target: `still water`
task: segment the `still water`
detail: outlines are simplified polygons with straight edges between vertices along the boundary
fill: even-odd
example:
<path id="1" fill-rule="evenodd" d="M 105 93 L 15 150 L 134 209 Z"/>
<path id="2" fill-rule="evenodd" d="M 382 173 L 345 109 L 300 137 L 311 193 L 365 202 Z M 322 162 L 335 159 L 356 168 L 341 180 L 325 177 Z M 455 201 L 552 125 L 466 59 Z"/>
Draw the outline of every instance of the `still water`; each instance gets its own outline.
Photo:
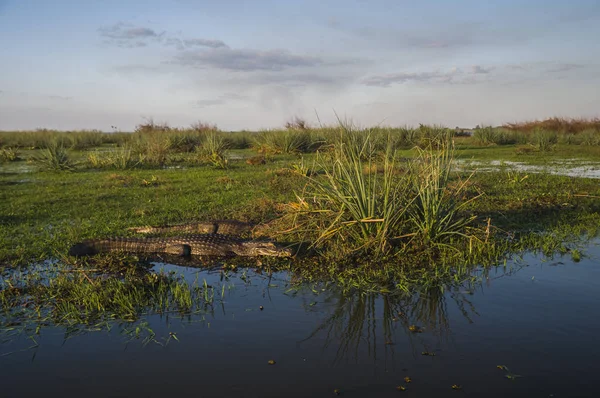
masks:
<path id="1" fill-rule="evenodd" d="M 198 277 L 215 286 L 225 286 L 224 293 L 205 314 L 182 318 L 176 314 L 150 317 L 147 325 L 156 332 L 155 341 L 131 340 L 123 333 L 126 327 L 115 324 L 111 330 L 69 335 L 64 328 L 44 328 L 36 339 L 38 346 L 31 349 L 32 341 L 26 336 L 7 339 L 0 346 L 0 397 L 156 397 L 179 396 L 210 397 L 354 397 L 600 397 L 600 249 L 592 244 L 583 259 L 576 264 L 567 256 L 543 260 L 538 255 L 529 255 L 505 268 L 498 268 L 483 276 L 482 282 L 472 288 L 462 287 L 444 293 L 434 292 L 422 296 L 406 297 L 365 294 L 344 294 L 331 287 L 324 290 L 316 286 L 290 290 L 287 275 L 235 274 L 225 281 L 217 274 L 190 268 L 172 267 L 192 278 Z M 411 324 L 417 326 L 420 332 L 410 331 Z"/>

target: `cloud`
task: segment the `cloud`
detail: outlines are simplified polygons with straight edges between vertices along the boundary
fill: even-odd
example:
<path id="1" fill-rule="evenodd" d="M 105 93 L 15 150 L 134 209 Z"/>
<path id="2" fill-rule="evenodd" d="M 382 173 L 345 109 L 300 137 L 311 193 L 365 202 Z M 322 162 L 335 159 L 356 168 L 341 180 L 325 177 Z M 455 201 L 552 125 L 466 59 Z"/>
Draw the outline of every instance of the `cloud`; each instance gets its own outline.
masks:
<path id="1" fill-rule="evenodd" d="M 218 48 L 208 51 L 186 51 L 179 54 L 174 58 L 174 63 L 185 66 L 196 67 L 211 67 L 225 70 L 236 71 L 258 71 L 262 70 L 277 71 L 281 71 L 289 68 L 302 67 L 314 67 L 322 64 L 325 62 L 319 57 L 300 55 L 295 55 L 285 50 L 272 50 L 264 51 L 245 49 Z"/>
<path id="2" fill-rule="evenodd" d="M 111 69 L 115 71 L 120 74 L 127 76 L 152 75 L 161 74 L 165 72 L 160 66 L 156 66 L 144 64 L 126 64 L 112 67 Z"/>
<path id="3" fill-rule="evenodd" d="M 440 26 L 421 33 L 411 30 L 394 27 L 395 28 L 376 26 L 356 26 L 352 23 L 342 22 L 333 16 L 326 21 L 326 26 L 331 29 L 357 38 L 367 43 L 370 47 L 377 46 L 382 46 L 386 48 L 403 49 L 420 49 L 429 50 L 467 47 L 473 44 L 478 36 L 478 31 L 482 29 L 479 23 L 459 23 L 446 26 Z"/>
<path id="4" fill-rule="evenodd" d="M 102 27 L 98 29 L 100 36 L 105 39 L 105 43 L 124 48 L 135 48 L 146 47 L 149 41 L 158 41 L 162 39 L 165 33 L 163 32 L 159 33 L 152 29 L 145 27 L 137 27 L 126 23 L 120 22 L 108 27 Z"/>
<path id="5" fill-rule="evenodd" d="M 377 75 L 369 77 L 363 80 L 363 84 L 368 86 L 389 87 L 393 84 L 401 84 L 413 81 L 420 82 L 430 82 L 434 81 L 447 82 L 451 80 L 456 73 L 455 71 L 443 72 L 435 72 L 405 73 L 400 73 Z"/>
<path id="6" fill-rule="evenodd" d="M 259 85 L 283 85 L 291 87 L 304 87 L 313 85 L 317 85 L 322 87 L 326 86 L 339 85 L 345 82 L 352 82 L 355 78 L 350 75 L 346 76 L 342 75 L 336 75 L 332 76 L 322 71 L 319 73 L 299 73 L 289 74 L 291 73 L 276 74 L 268 73 L 250 76 L 244 79 L 250 82 Z"/>
<path id="7" fill-rule="evenodd" d="M 52 95 L 48 95 L 47 98 L 55 100 L 65 101 L 69 101 L 73 99 L 73 97 L 69 96 Z"/>
<path id="8" fill-rule="evenodd" d="M 471 67 L 471 72 L 474 74 L 487 74 L 491 72 L 496 68 L 492 67 L 484 67 L 480 65 L 475 65 Z"/>
<path id="9" fill-rule="evenodd" d="M 240 101 L 247 100 L 249 97 L 235 93 L 225 93 L 216 98 L 198 100 L 193 102 L 192 105 L 197 108 L 204 108 L 213 106 L 222 105 L 229 102 L 236 101 Z"/>
<path id="10" fill-rule="evenodd" d="M 402 84 L 410 82 L 438 83 L 449 84 L 473 84 L 479 81 L 476 75 L 487 75 L 493 71 L 496 67 L 486 67 L 479 65 L 473 65 L 465 71 L 460 68 L 453 68 L 448 71 L 432 71 L 413 73 L 404 72 L 388 74 L 376 75 L 363 79 L 362 83 L 367 86 L 384 87 L 389 87 L 394 84 Z"/>
<path id="11" fill-rule="evenodd" d="M 559 64 L 551 68 L 547 69 L 547 72 L 552 73 L 564 72 L 569 71 L 575 69 L 583 68 L 584 66 L 580 64 L 576 64 L 566 63 L 564 64 Z"/>
<path id="12" fill-rule="evenodd" d="M 220 48 L 228 48 L 227 44 L 220 40 L 195 38 L 193 39 L 182 39 L 178 38 L 168 37 L 162 42 L 167 46 L 173 46 L 179 50 L 183 50 L 195 47 Z"/>
<path id="13" fill-rule="evenodd" d="M 117 40 L 131 40 L 149 38 L 157 37 L 160 35 L 152 29 L 143 27 L 137 27 L 121 22 L 120 22 L 108 27 L 103 27 L 99 29 L 100 35 L 107 38 Z"/>
<path id="14" fill-rule="evenodd" d="M 228 47 L 223 41 L 219 40 L 204 39 L 200 39 L 196 38 L 197 39 L 187 39 L 183 40 L 183 44 L 187 47 L 192 47 L 196 46 L 207 47 L 213 48 Z"/>
<path id="15" fill-rule="evenodd" d="M 145 47 L 151 42 L 155 42 L 170 47 L 174 47 L 179 50 L 202 47 L 209 48 L 228 48 L 227 44 L 221 40 L 198 38 L 185 38 L 183 39 L 171 36 L 165 31 L 159 33 L 155 30 L 147 27 L 141 27 L 122 22 L 116 24 L 98 29 L 100 36 L 104 38 L 105 43 L 124 48 L 136 48 Z"/>

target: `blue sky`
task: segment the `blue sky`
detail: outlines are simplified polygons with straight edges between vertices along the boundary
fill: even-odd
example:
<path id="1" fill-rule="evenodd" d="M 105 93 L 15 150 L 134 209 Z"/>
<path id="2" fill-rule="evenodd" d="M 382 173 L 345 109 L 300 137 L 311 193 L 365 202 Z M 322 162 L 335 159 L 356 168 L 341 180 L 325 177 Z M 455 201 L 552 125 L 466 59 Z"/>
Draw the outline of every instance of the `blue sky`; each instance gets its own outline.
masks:
<path id="1" fill-rule="evenodd" d="M 573 117 L 599 117 L 600 113 L 600 6 L 599 0 L 547 1 L 460 1 L 346 0 L 295 1 L 105 0 L 0 0 L 0 130 L 42 128 L 111 130 L 111 125 L 127 131 L 149 118 L 176 126 L 186 126 L 199 120 L 217 124 L 221 129 L 255 129 L 281 126 L 294 115 L 316 124 L 316 113 L 325 124 L 335 121 L 334 111 L 363 126 L 376 124 L 395 125 L 431 123 L 466 127 L 556 116 Z"/>

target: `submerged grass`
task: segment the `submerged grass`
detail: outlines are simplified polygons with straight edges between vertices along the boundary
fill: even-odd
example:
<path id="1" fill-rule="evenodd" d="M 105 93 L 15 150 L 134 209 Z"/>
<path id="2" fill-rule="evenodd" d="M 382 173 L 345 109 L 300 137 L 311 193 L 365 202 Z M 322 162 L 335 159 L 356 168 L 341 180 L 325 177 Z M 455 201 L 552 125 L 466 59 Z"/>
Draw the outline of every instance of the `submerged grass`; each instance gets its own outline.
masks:
<path id="1" fill-rule="evenodd" d="M 188 281 L 174 273 L 129 271 L 120 276 L 102 268 L 74 267 L 63 264 L 56 264 L 45 268 L 26 271 L 13 271 L 4 275 L 0 287 L 0 326 L 4 328 L 8 326 L 26 328 L 51 323 L 58 326 L 77 327 L 105 324 L 113 320 L 136 322 L 148 315 L 155 314 L 175 313 L 182 315 L 204 312 L 213 302 L 212 287 Z"/>

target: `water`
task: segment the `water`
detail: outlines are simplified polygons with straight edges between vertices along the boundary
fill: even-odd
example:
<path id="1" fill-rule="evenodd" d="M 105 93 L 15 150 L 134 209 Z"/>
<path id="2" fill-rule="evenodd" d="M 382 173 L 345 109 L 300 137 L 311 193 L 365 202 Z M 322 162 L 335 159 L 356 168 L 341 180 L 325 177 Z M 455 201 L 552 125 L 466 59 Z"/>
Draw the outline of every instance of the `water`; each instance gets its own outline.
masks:
<path id="1" fill-rule="evenodd" d="M 487 162 L 468 160 L 461 160 L 457 161 L 459 168 L 464 170 L 471 171 L 475 169 L 480 172 L 496 172 L 502 170 L 507 170 L 524 173 L 536 173 L 538 174 L 547 173 L 556 175 L 585 178 L 600 179 L 600 162 L 577 159 L 565 159 L 567 160 L 550 161 L 543 165 L 529 164 L 522 162 L 506 161 L 494 160 Z"/>
<path id="2" fill-rule="evenodd" d="M 0 343 L 0 364 L 1 397 L 57 396 L 64 397 L 161 397 L 170 396 L 229 397 L 331 397 L 337 389 L 343 397 L 457 397 L 597 397 L 600 386 L 597 361 L 600 356 L 600 280 L 599 247 L 591 245 L 587 257 L 577 264 L 567 257 L 543 261 L 533 254 L 509 266 L 491 271 L 475 289 L 460 288 L 452 292 L 407 298 L 377 295 L 344 295 L 334 289 L 323 290 L 309 286 L 299 291 L 289 290 L 286 275 L 237 274 L 227 281 L 220 281 L 220 274 L 179 267 L 189 278 L 206 278 L 208 283 L 226 288 L 223 301 L 219 298 L 207 313 L 183 319 L 173 314 L 149 317 L 149 325 L 156 333 L 155 342 L 130 341 L 118 324 L 109 331 L 90 332 L 69 337 L 63 328 L 44 328 L 36 338 L 39 347 L 30 349 L 34 342 L 25 336 Z M 423 328 L 423 333 L 413 333 L 408 328 L 413 324 Z M 398 385 L 406 385 L 406 391 L 396 391 Z M 450 387 L 456 384 L 463 386 L 459 392 Z M 506 366 L 510 372 L 498 369 L 498 365 Z M 169 337 L 169 332 L 175 333 L 178 341 Z M 409 384 L 403 380 L 407 375 L 413 380 Z M 425 351 L 436 356 L 421 355 Z"/>

